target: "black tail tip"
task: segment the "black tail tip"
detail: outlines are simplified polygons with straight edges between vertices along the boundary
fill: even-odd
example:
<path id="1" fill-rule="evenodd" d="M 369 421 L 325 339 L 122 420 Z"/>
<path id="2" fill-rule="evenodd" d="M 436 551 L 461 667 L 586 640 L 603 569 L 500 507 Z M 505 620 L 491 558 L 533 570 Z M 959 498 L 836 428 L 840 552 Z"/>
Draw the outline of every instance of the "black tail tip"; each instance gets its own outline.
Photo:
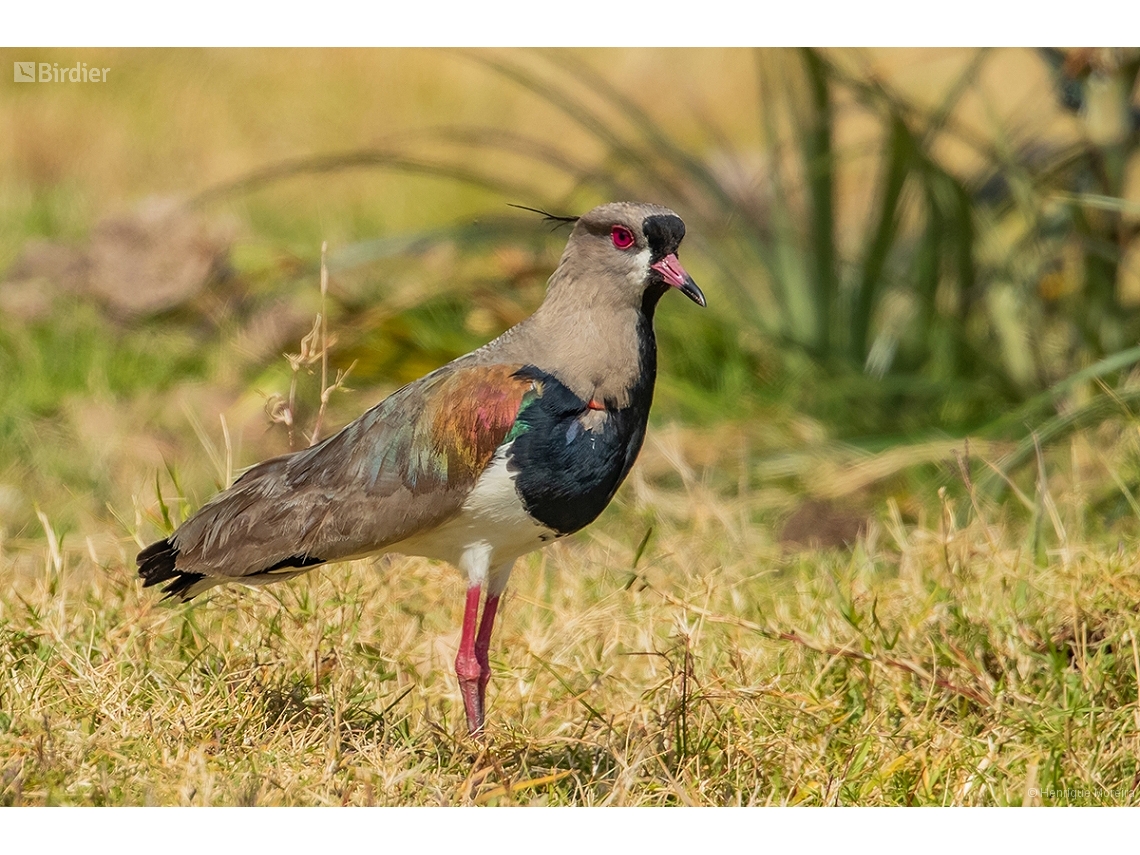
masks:
<path id="1" fill-rule="evenodd" d="M 144 580 L 143 587 L 149 587 L 169 582 L 162 590 L 166 595 L 165 599 L 176 597 L 184 601 L 191 599 L 193 595 L 188 593 L 195 584 L 204 578 L 204 574 L 182 571 L 175 566 L 179 548 L 169 538 L 152 544 L 138 553 L 136 560 L 140 577 Z"/>

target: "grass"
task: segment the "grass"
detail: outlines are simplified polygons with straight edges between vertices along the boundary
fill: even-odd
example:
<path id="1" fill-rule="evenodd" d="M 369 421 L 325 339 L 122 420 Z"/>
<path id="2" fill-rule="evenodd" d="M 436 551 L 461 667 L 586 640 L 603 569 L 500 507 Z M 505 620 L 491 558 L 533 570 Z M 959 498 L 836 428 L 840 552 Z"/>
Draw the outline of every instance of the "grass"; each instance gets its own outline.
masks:
<path id="1" fill-rule="evenodd" d="M 999 505 L 957 529 L 951 505 L 936 519 L 907 523 L 890 502 L 850 550 L 784 551 L 751 517 L 746 496 L 720 497 L 697 478 L 669 506 L 636 483 L 591 534 L 520 561 L 493 648 L 489 724 L 484 743 L 467 737 L 452 668 L 464 585 L 452 568 L 413 558 L 359 562 L 265 589 L 226 588 L 190 606 L 171 606 L 140 590 L 130 570 L 133 542 L 103 552 L 88 543 L 58 543 L 50 529 L 42 552 L 4 543 L 0 558 L 5 584 L 0 606 L 0 797 L 4 804 L 193 804 L 900 805 L 1137 804 L 1140 746 L 1139 576 L 1129 549 L 1110 542 L 1067 543 L 1036 557 L 1023 527 L 1005 522 Z M 660 441 L 648 450 L 649 471 L 686 462 Z M 1070 497 L 1058 496 L 1058 526 L 1072 528 Z"/>

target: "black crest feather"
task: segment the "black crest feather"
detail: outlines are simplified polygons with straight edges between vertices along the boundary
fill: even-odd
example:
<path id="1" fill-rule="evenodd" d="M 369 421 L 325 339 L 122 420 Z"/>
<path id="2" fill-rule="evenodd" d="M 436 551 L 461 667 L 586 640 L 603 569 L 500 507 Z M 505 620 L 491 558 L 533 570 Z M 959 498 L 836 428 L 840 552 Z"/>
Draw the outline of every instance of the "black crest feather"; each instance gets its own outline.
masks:
<path id="1" fill-rule="evenodd" d="M 555 229 L 563 225 L 576 223 L 580 218 L 577 216 L 564 216 L 556 215 L 541 209 L 516 204 L 508 203 L 510 207 L 542 215 L 545 221 L 553 224 Z"/>

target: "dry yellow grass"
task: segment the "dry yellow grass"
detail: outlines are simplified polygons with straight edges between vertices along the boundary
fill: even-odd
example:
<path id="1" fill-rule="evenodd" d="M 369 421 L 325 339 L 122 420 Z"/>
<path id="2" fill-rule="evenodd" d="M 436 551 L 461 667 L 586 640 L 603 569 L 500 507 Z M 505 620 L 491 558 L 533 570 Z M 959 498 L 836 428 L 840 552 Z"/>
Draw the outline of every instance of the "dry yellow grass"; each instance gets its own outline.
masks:
<path id="1" fill-rule="evenodd" d="M 385 559 L 325 569 L 308 578 L 264 589 L 224 588 L 189 606 L 163 604 L 133 578 L 133 542 L 103 553 L 87 546 L 0 547 L 0 800 L 7 804 L 577 804 L 581 805 L 746 804 L 1136 804 L 1140 722 L 1137 688 L 1140 575 L 1130 553 L 1112 546 L 1068 545 L 1038 567 L 1011 525 L 976 520 L 957 531 L 951 510 L 935 525 L 904 523 L 890 502 L 852 550 L 782 554 L 740 498 L 719 497 L 697 483 L 682 492 L 687 513 L 664 520 L 627 491 L 592 533 L 520 561 L 492 651 L 489 728 L 482 744 L 467 737 L 452 671 L 463 585 L 452 568 L 416 559 Z M 655 530 L 634 572 L 638 543 L 651 522 Z"/>

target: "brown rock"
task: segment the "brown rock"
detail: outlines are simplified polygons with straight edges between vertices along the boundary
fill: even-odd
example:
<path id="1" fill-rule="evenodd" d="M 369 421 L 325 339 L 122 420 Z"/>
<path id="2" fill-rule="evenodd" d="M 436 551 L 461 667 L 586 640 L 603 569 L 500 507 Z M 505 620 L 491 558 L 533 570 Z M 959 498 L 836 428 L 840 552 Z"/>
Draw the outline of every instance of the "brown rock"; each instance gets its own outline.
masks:
<path id="1" fill-rule="evenodd" d="M 813 548 L 839 548 L 853 545 L 866 525 L 867 517 L 856 508 L 825 500 L 810 499 L 801 504 L 784 525 L 779 540 L 783 546 L 795 545 Z"/>

